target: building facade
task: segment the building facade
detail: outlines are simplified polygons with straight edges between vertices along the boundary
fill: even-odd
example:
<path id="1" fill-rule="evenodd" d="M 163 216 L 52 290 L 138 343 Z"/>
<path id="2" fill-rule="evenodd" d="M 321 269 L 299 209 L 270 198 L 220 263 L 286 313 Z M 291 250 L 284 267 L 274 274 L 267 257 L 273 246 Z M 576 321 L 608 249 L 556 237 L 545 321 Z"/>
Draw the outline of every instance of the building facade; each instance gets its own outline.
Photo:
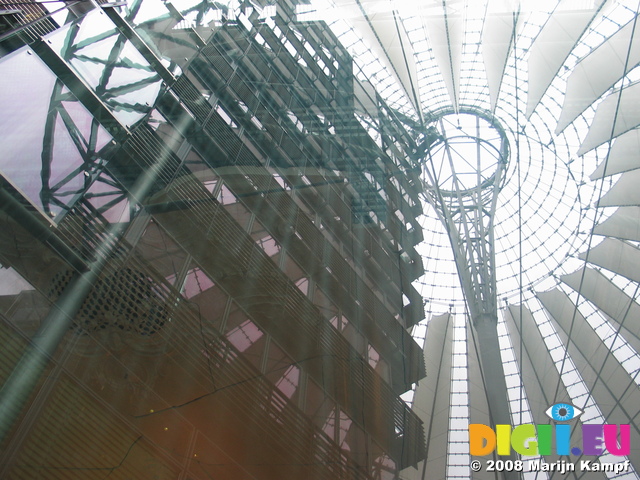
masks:
<path id="1" fill-rule="evenodd" d="M 355 78 L 353 60 L 324 23 L 295 21 L 295 3 L 222 5 L 144 0 L 121 4 L 74 2 L 52 9 L 3 3 L 0 69 L 1 193 L 0 234 L 1 430 L 0 477 L 9 479 L 98 478 L 182 479 L 395 478 L 399 470 L 417 464 L 425 454 L 422 422 L 400 397 L 425 375 L 422 349 L 407 331 L 424 318 L 422 297 L 412 284 L 424 271 L 415 246 L 423 238 L 416 217 L 422 213 L 420 172 L 413 161 L 414 141 L 372 86 Z"/>
<path id="2" fill-rule="evenodd" d="M 499 1 L 495 0 L 215 2 L 147 0 L 31 3 L 0 0 L 0 451 L 0 478 L 17 479 L 245 479 L 547 479 L 552 478 L 637 480 L 640 463 L 639 197 L 638 0 Z M 571 424 L 570 452 L 471 456 L 469 424 L 552 425 Z M 583 454 L 583 425 L 629 424 L 628 453 Z M 576 463 L 573 472 L 531 471 L 527 461 Z M 522 471 L 487 471 L 500 460 L 524 461 Z M 624 467 L 615 471 L 579 470 L 582 460 Z M 569 404 L 576 418 L 559 420 L 551 407 Z"/>

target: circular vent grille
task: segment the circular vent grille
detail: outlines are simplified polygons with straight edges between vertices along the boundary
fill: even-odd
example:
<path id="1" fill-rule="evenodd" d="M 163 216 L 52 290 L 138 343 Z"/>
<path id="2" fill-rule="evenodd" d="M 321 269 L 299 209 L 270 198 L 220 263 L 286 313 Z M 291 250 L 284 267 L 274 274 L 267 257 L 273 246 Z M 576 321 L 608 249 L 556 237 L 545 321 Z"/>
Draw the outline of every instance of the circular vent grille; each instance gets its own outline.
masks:
<path id="1" fill-rule="evenodd" d="M 111 328 L 116 328 L 122 331 L 131 331 L 143 335 L 153 335 L 161 329 L 167 320 L 168 312 L 162 300 L 155 292 L 152 280 L 141 272 L 129 267 L 125 267 L 98 281 L 85 299 L 70 328 L 78 334 L 85 334 Z M 54 302 L 58 299 L 73 277 L 74 272 L 67 270 L 54 275 L 48 297 Z"/>

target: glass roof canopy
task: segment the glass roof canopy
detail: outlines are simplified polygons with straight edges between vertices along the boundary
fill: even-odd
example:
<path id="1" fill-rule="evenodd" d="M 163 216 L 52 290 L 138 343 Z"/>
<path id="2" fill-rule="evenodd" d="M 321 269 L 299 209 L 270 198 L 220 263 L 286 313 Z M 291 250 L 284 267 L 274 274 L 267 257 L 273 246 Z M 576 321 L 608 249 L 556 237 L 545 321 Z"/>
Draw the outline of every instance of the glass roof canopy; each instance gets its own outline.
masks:
<path id="1" fill-rule="evenodd" d="M 505 184 L 500 193 L 495 221 L 497 289 L 501 298 L 518 302 L 531 287 L 543 291 L 558 283 L 553 277 L 574 271 L 585 263 L 577 258 L 578 254 L 599 241 L 589 234 L 598 215 L 607 214 L 592 207 L 611 186 L 611 178 L 597 182 L 590 181 L 589 176 L 607 155 L 607 145 L 581 152 L 599 102 L 597 95 L 569 121 L 563 105 L 567 82 L 577 63 L 635 17 L 637 4 L 631 1 L 570 0 L 525 1 L 465 0 L 409 2 L 377 1 L 316 1 L 299 7 L 299 19 L 325 19 L 353 54 L 360 78 L 373 82 L 380 93 L 394 109 L 422 123 L 437 110 L 475 108 L 492 112 L 505 130 L 511 149 Z M 434 211 L 426 205 L 423 220 L 425 241 L 421 248 L 427 273 L 420 281 L 428 312 L 439 313 L 449 310 L 451 306 L 465 307 L 447 234 Z M 638 72 L 627 67 L 626 82 L 634 80 Z M 578 25 L 564 35 L 557 32 L 568 29 L 568 21 Z"/>
<path id="2" fill-rule="evenodd" d="M 640 7 L 638 0 L 551 0 L 525 1 L 467 0 L 430 0 L 418 4 L 400 1 L 335 0 L 335 5 L 316 0 L 299 8 L 299 19 L 325 19 L 352 53 L 357 78 L 375 83 L 376 89 L 395 110 L 413 120 L 412 129 L 418 124 L 428 129 L 441 111 L 489 111 L 504 129 L 509 148 L 507 168 L 497 207 L 495 229 L 498 290 L 502 306 L 525 303 L 549 345 L 561 342 L 547 320 L 537 315 L 544 307 L 548 310 L 559 302 L 556 297 L 533 294 L 558 286 L 570 293 L 576 312 L 583 314 L 635 383 L 640 383 L 637 343 L 634 351 L 609 323 L 610 318 L 576 294 L 583 287 L 579 272 L 568 276 L 588 263 L 605 265 L 598 273 L 609 279 L 608 294 L 616 287 L 635 300 L 638 294 L 638 276 L 627 274 L 623 267 L 608 268 L 595 252 L 604 236 L 625 238 L 629 247 L 637 247 L 640 240 L 614 233 L 616 224 L 603 225 L 605 218 L 613 213 L 600 202 L 621 176 L 601 174 L 603 167 L 613 156 L 610 139 L 640 124 L 624 106 L 627 99 L 640 98 L 637 92 L 640 54 L 634 47 L 635 18 Z M 452 310 L 465 311 L 464 302 L 447 233 L 435 212 L 426 201 L 422 223 L 425 241 L 421 247 L 426 273 L 420 282 L 428 313 L 436 314 Z M 574 403 L 586 407 L 585 418 L 603 418 L 566 353 L 549 348 L 567 385 L 573 387 Z M 528 411 L 519 384 L 508 385 L 511 398 L 519 400 L 520 417 Z M 630 138 L 629 149 L 640 145 L 640 135 Z M 516 374 L 519 368 L 515 361 L 504 370 Z M 621 326 L 630 310 L 622 316 L 612 316 Z M 501 323 L 505 346 L 511 341 Z M 609 67 L 593 75 L 602 62 Z M 455 339 L 462 344 L 463 333 L 458 332 Z M 603 245 L 604 256 L 614 247 Z M 586 397 L 583 405 L 574 399 Z M 516 346 L 503 347 L 511 352 Z M 462 323 L 455 326 L 463 332 Z"/>
<path id="3" fill-rule="evenodd" d="M 639 340 L 631 346 L 619 334 L 625 319 L 639 313 L 636 301 L 618 317 L 596 307 L 606 306 L 606 300 L 590 303 L 579 295 L 583 282 L 579 269 L 588 264 L 604 266 L 596 272 L 608 281 L 606 294 L 623 292 L 634 301 L 638 297 L 640 277 L 597 256 L 600 241 L 604 257 L 614 248 L 604 237 L 624 238 L 626 247 L 637 247 L 640 239 L 621 235 L 617 223 L 603 224 L 617 203 L 600 202 L 621 176 L 601 173 L 615 152 L 610 139 L 640 125 L 637 105 L 627 100 L 638 98 L 640 50 L 634 43 L 635 21 L 640 5 L 637 0 L 437 0 L 421 1 L 315 0 L 298 8 L 299 20 L 325 19 L 354 57 L 354 73 L 362 82 L 371 82 L 391 107 L 414 122 L 407 127 L 415 131 L 435 125 L 439 112 L 489 111 L 504 130 L 510 153 L 495 217 L 495 241 L 497 289 L 505 316 L 515 304 L 525 304 L 531 320 L 540 329 L 564 384 L 571 390 L 573 403 L 585 409 L 584 418 L 603 423 L 609 414 L 598 409 L 586 384 L 547 317 L 539 313 L 562 302 L 553 294 L 535 295 L 558 286 L 570 299 L 574 319 L 582 314 L 634 383 L 640 384 Z M 422 223 L 425 241 L 421 247 L 426 273 L 419 281 L 428 314 L 466 311 L 448 235 L 437 214 L 426 201 Z M 516 349 L 522 357 L 522 345 L 508 335 L 504 321 L 499 326 L 502 350 L 514 360 L 505 363 L 513 417 L 527 423 L 531 417 L 518 375 Z M 457 321 L 454 354 L 467 355 L 463 324 Z M 469 462 L 466 457 L 449 463 L 451 476 L 466 476 Z M 451 395 L 451 406 L 469 408 L 463 391 Z M 626 176 L 623 195 L 635 188 L 640 178 Z M 452 423 L 449 441 L 455 443 L 461 430 Z M 628 147 L 637 153 L 640 137 L 629 137 Z M 616 174 L 639 167 L 617 165 Z"/>
<path id="4" fill-rule="evenodd" d="M 359 78 L 370 80 L 392 108 L 429 128 L 434 111 L 477 109 L 490 112 L 504 129 L 510 150 L 506 172 L 495 215 L 495 256 L 500 315 L 498 330 L 512 418 L 515 424 L 531 422 L 541 406 L 530 404 L 521 372 L 526 365 L 523 336 L 523 318 L 540 335 L 555 365 L 553 372 L 556 394 L 566 386 L 571 402 L 583 409 L 585 423 L 600 423 L 612 418 L 616 409 L 624 410 L 625 399 L 616 396 L 610 404 L 598 404 L 593 392 L 609 380 L 590 378 L 591 369 L 601 369 L 609 358 L 627 383 L 625 392 L 636 387 L 640 376 L 640 342 L 627 329 L 637 309 L 640 277 L 624 266 L 639 247 L 640 235 L 628 233 L 621 225 L 624 216 L 626 228 L 637 228 L 637 217 L 627 218 L 640 204 L 640 196 L 633 193 L 639 182 L 637 154 L 640 147 L 640 117 L 638 113 L 640 48 L 634 34 L 640 2 L 627 0 L 549 0 L 533 1 L 455 0 L 415 2 L 376 2 L 336 0 L 336 9 L 318 1 L 300 10 L 327 21 L 353 54 Z M 426 273 L 419 281 L 428 317 L 443 320 L 445 312 L 468 313 L 448 236 L 435 211 L 426 201 L 422 222 L 425 240 L 421 248 Z M 456 411 L 448 422 L 447 478 L 470 478 L 469 457 L 464 451 L 471 414 L 468 380 L 471 358 L 465 359 L 445 401 Z M 592 334 L 607 353 L 602 362 L 586 363 L 579 343 Z M 469 356 L 474 343 L 465 340 L 463 315 L 455 317 L 454 336 L 462 357 Z M 607 473 L 608 478 L 638 478 L 634 468 L 617 475 Z M 425 336 L 424 325 L 413 331 L 417 339 Z M 589 325 L 577 336 L 574 326 Z"/>

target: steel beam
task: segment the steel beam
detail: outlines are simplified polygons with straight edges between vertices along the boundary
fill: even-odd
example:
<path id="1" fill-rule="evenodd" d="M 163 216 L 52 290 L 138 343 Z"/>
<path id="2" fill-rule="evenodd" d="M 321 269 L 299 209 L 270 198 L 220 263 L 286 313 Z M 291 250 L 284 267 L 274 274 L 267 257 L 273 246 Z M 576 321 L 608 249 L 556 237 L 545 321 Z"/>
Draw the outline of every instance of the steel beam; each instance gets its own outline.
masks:
<path id="1" fill-rule="evenodd" d="M 0 208 L 6 212 L 11 218 L 46 246 L 52 250 L 71 266 L 75 270 L 79 272 L 85 272 L 88 268 L 87 264 L 83 258 L 79 255 L 54 233 L 55 229 L 53 225 L 37 218 L 37 214 L 28 209 L 12 194 L 7 191 L 7 187 L 0 182 Z"/>
<path id="2" fill-rule="evenodd" d="M 32 45 L 33 50 L 67 87 L 73 94 L 105 129 L 107 130 L 116 141 L 123 141 L 129 134 L 129 130 L 116 119 L 111 110 L 96 94 L 92 89 L 82 81 L 60 55 L 51 47 L 47 41 L 39 41 Z"/>

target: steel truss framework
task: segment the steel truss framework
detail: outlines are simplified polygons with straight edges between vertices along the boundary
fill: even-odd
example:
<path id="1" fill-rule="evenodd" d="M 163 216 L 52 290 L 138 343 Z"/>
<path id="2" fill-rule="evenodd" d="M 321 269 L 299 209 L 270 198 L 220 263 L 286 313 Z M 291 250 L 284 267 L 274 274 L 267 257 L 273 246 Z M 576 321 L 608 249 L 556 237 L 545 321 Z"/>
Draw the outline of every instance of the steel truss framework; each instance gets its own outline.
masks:
<path id="1" fill-rule="evenodd" d="M 46 90 L 47 128 L 32 169 L 40 174 L 38 188 L 28 192 L 30 201 L 52 215 L 67 244 L 68 266 L 41 282 L 51 292 L 47 299 L 62 306 L 42 322 L 55 327 L 55 337 L 42 330 L 46 345 L 24 355 L 1 399 L 6 405 L 0 438 L 7 434 L 25 402 L 22 395 L 34 391 L 47 361 L 70 330 L 80 342 L 107 331 L 108 336 L 134 333 L 110 300 L 109 313 L 101 306 L 116 294 L 133 311 L 156 303 L 187 306 L 176 290 L 197 264 L 207 264 L 192 275 L 200 294 L 222 291 L 221 279 L 261 320 L 269 320 L 244 281 L 240 285 L 196 244 L 184 247 L 193 239 L 213 245 L 207 249 L 228 263 L 227 244 L 236 252 L 251 252 L 244 274 L 268 269 L 266 288 L 280 288 L 273 279 L 281 277 L 295 303 L 286 300 L 296 327 L 315 329 L 299 336 L 317 348 L 342 349 L 348 353 L 310 355 L 311 359 L 330 357 L 345 380 L 324 389 L 326 363 L 307 376 L 298 366 L 310 349 L 296 347 L 290 371 L 302 371 L 299 389 L 310 397 L 336 391 L 335 406 L 308 419 L 278 389 L 283 381 L 254 376 L 267 395 L 245 395 L 241 399 L 264 402 L 266 415 L 260 421 L 283 425 L 287 435 L 276 435 L 283 445 L 300 431 L 301 449 L 313 438 L 312 453 L 303 453 L 319 459 L 308 464 L 327 478 L 389 478 L 405 465 L 415 464 L 424 452 L 421 422 L 397 395 L 424 375 L 421 353 L 401 324 L 422 320 L 422 301 L 409 284 L 421 274 L 421 263 L 413 247 L 421 238 L 415 216 L 419 214 L 418 175 L 405 160 L 403 134 L 382 111 L 384 104 L 371 96 L 372 112 L 356 114 L 351 59 L 319 25 L 289 26 L 282 15 L 263 23 L 262 9 L 243 7 L 236 13 L 204 3 L 180 12 L 167 1 L 155 6 L 168 10 L 149 20 L 142 1 L 132 1 L 123 16 L 121 6 L 107 5 L 70 19 L 49 37 L 34 41 L 32 57 L 52 79 L 52 90 Z M 367 244 L 367 269 L 387 255 L 398 272 L 398 294 L 392 298 L 362 302 L 345 297 L 334 285 L 349 285 L 350 265 L 332 250 L 329 242 L 318 245 L 324 231 L 365 244 L 374 228 L 386 231 Z M 328 299 L 316 288 L 317 302 L 338 298 L 352 325 L 374 330 L 376 346 L 350 339 L 330 322 L 321 322 L 306 293 L 327 282 Z M 159 223 L 181 247 L 164 267 L 177 270 L 172 277 L 146 265 L 159 257 L 138 257 L 156 248 L 151 231 Z M 331 184 L 334 204 L 326 206 L 325 225 L 307 218 L 285 192 L 315 199 L 315 188 Z M 215 394 L 223 366 L 212 367 L 215 332 L 206 334 L 205 348 L 188 349 L 196 365 L 206 357 Z M 264 348 L 261 372 L 286 338 L 262 325 L 266 340 L 253 349 Z M 254 234 L 270 228 L 281 260 L 271 262 Z M 57 172 L 56 142 L 59 137 L 77 162 Z M 170 337 L 162 319 L 154 329 L 137 332 L 143 340 Z M 128 284 L 144 285 L 145 292 L 133 299 L 121 292 Z M 374 367 L 378 363 L 391 370 L 392 390 Z M 191 311 L 184 314 L 200 325 L 198 340 L 205 340 L 201 319 Z M 228 353 L 236 347 L 244 369 L 249 355 L 231 342 Z M 172 309 L 173 323 L 186 331 L 186 322 Z M 290 217 L 295 219 L 295 229 L 278 230 Z M 203 22 L 203 17 L 221 10 L 220 20 Z M 281 377 L 295 391 L 297 379 L 286 374 Z M 365 360 L 353 371 L 354 351 Z M 311 260 L 297 271 L 296 259 L 304 257 Z M 361 411 L 355 395 L 361 395 L 368 412 Z M 376 139 L 365 125 L 381 127 Z M 23 442 L 12 442 L 13 452 L 23 451 Z M 232 317 L 230 299 L 222 323 Z M 234 352 L 219 355 L 232 364 Z M 221 278 L 204 280 L 214 269 Z M 306 253 L 312 243 L 319 256 Z M 245 406 L 241 416 L 257 409 Z M 128 262 L 144 265 L 133 271 Z M 298 426 L 286 427 L 289 417 Z M 327 267 L 320 272 L 311 262 Z M 305 277 L 307 269 L 319 278 Z M 336 321 L 347 323 L 341 312 Z M 221 330 L 220 344 L 228 341 Z M 237 249 L 241 237 L 247 246 Z M 259 297 L 280 298 L 275 293 Z M 207 152 L 206 161 L 196 153 Z M 3 473 L 14 467 L 4 464 Z"/>
<path id="2" fill-rule="evenodd" d="M 476 336 L 475 340 L 485 376 L 484 381 L 491 422 L 495 424 L 510 424 L 509 405 L 498 336 L 497 324 L 498 320 L 493 223 L 499 190 L 503 183 L 509 152 L 509 146 L 504 130 L 490 114 L 479 110 L 462 110 L 458 114 L 448 109 L 436 116 L 435 125 L 439 135 L 436 141 L 429 146 L 424 166 L 425 198 L 434 207 L 448 234 L 462 287 Z M 510 478 L 511 474 L 505 474 L 505 478 Z M 452 124 L 452 117 L 457 123 Z"/>
<path id="3" fill-rule="evenodd" d="M 509 145 L 503 130 L 490 114 L 477 110 L 465 110 L 460 113 L 476 118 L 470 132 L 468 127 L 459 136 L 451 138 L 448 127 L 444 123 L 452 111 L 446 111 L 438 115 L 435 123 L 440 134 L 439 139 L 429 149 L 424 168 L 425 188 L 425 199 L 434 207 L 446 229 L 452 246 L 458 272 L 470 313 L 473 320 L 486 316 L 497 319 L 497 294 L 496 289 L 493 220 L 495 213 L 498 193 L 503 182 L 509 151 Z M 485 144 L 489 142 L 481 137 L 481 122 L 488 122 L 498 134 L 495 140 L 497 145 L 493 144 L 487 149 Z"/>

